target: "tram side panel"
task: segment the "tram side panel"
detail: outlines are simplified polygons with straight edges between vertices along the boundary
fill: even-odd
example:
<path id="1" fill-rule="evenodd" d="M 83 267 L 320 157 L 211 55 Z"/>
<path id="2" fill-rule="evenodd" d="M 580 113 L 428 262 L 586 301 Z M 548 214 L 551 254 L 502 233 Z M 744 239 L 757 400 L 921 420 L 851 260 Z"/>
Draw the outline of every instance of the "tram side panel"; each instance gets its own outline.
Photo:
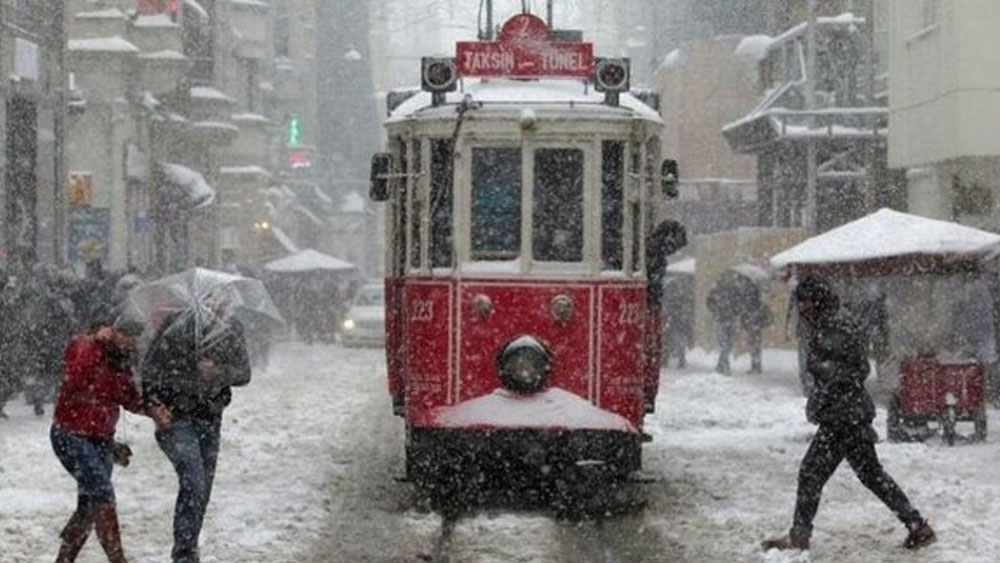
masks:
<path id="1" fill-rule="evenodd" d="M 406 418 L 412 425 L 426 427 L 433 426 L 432 412 L 435 407 L 450 404 L 449 383 L 454 367 L 451 362 L 454 336 L 452 312 L 453 286 L 449 281 L 441 282 L 409 280 L 403 287 L 405 352 Z"/>
<path id="2" fill-rule="evenodd" d="M 644 349 L 646 306 L 646 289 L 642 286 L 618 286 L 610 285 L 600 287 L 599 308 L 598 356 L 599 374 L 598 407 L 612 411 L 624 417 L 637 428 L 641 428 L 644 414 L 643 405 L 646 355 Z"/>

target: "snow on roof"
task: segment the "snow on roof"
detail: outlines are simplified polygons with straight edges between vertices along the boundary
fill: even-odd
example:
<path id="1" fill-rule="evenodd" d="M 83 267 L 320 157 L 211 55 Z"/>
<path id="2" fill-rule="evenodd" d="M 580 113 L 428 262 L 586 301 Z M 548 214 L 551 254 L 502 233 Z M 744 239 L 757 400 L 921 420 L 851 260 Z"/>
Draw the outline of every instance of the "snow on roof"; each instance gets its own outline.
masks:
<path id="1" fill-rule="evenodd" d="M 269 178 L 273 175 L 266 169 L 260 166 L 254 165 L 247 166 L 228 166 L 219 168 L 219 174 L 238 175 L 258 175 L 265 176 Z"/>
<path id="2" fill-rule="evenodd" d="M 657 112 L 630 94 L 624 93 L 620 96 L 620 107 L 616 108 L 604 104 L 604 95 L 594 91 L 593 87 L 575 80 L 543 80 L 531 81 L 500 79 L 466 79 L 464 90 L 446 94 L 446 105 L 437 107 L 450 115 L 454 113 L 454 107 L 448 104 L 458 104 L 468 94 L 474 102 L 480 102 L 487 106 L 566 105 L 576 110 L 631 111 L 648 119 L 659 121 L 660 117 Z M 391 120 L 405 119 L 423 110 L 432 108 L 430 92 L 420 91 L 398 106 L 392 113 Z"/>
<path id="3" fill-rule="evenodd" d="M 179 28 L 180 24 L 172 20 L 169 14 L 163 13 L 158 14 L 142 15 L 136 17 L 134 21 L 134 26 L 141 28 Z"/>
<path id="4" fill-rule="evenodd" d="M 857 262 L 870 259 L 909 255 L 974 254 L 985 253 L 989 249 L 1000 243 L 1000 235 L 946 221 L 931 219 L 884 208 L 872 214 L 811 238 L 772 257 L 770 261 L 773 267 L 782 268 L 792 264 L 816 264 L 840 262 Z"/>
<path id="5" fill-rule="evenodd" d="M 327 271 L 346 272 L 356 269 L 355 265 L 312 249 L 304 249 L 286 257 L 267 263 L 264 269 L 274 272 L 283 272 L 287 273 L 294 272 Z"/>
<path id="6" fill-rule="evenodd" d="M 75 16 L 78 19 L 123 19 L 127 18 L 126 14 L 118 8 L 111 8 L 107 9 L 94 11 L 87 11 L 76 13 Z"/>
<path id="7" fill-rule="evenodd" d="M 130 53 L 139 53 L 140 51 L 135 45 L 120 36 L 86 39 L 74 39 L 67 41 L 68 51 L 89 52 Z"/>
<path id="8" fill-rule="evenodd" d="M 263 115 L 249 112 L 233 114 L 231 117 L 232 121 L 243 122 L 270 123 L 270 119 Z"/>
<path id="9" fill-rule="evenodd" d="M 257 8 L 269 8 L 269 3 L 261 0 L 230 0 L 231 5 L 239 6 Z"/>
<path id="10" fill-rule="evenodd" d="M 286 250 L 291 253 L 296 253 L 300 251 L 299 247 L 294 242 L 283 230 L 277 227 L 273 227 L 272 231 L 275 237 Z"/>
<path id="11" fill-rule="evenodd" d="M 187 61 L 187 57 L 176 50 L 167 49 L 159 51 L 146 53 L 141 53 L 138 57 L 142 59 L 153 60 Z"/>
<path id="12" fill-rule="evenodd" d="M 230 123 L 215 121 L 199 121 L 192 124 L 192 127 L 203 129 L 212 129 L 232 131 L 238 133 L 240 128 Z"/>
<path id="13" fill-rule="evenodd" d="M 750 63 L 756 63 L 762 61 L 767 57 L 768 51 L 775 39 L 767 35 L 751 35 L 743 38 L 737 46 L 734 53 L 738 58 Z"/>
<path id="14" fill-rule="evenodd" d="M 552 388 L 530 395 L 520 395 L 501 388 L 489 394 L 451 406 L 439 407 L 434 412 L 435 421 L 443 427 L 522 428 L 596 429 L 633 433 L 637 432 L 630 422 L 617 414 L 598 408 L 585 399 L 561 388 Z"/>
<path id="15" fill-rule="evenodd" d="M 197 208 L 211 203 L 215 196 L 215 191 L 205 180 L 201 173 L 182 165 L 165 162 L 162 162 L 161 167 L 168 181 L 185 189 L 193 206 Z"/>
<path id="16" fill-rule="evenodd" d="M 671 70 L 679 68 L 683 65 L 684 61 L 683 51 L 679 48 L 675 48 L 666 55 L 663 59 L 657 70 Z"/>
<path id="17" fill-rule="evenodd" d="M 363 213 L 366 208 L 366 203 L 365 198 L 355 191 L 351 191 L 342 198 L 340 211 L 347 213 Z"/>
<path id="18" fill-rule="evenodd" d="M 222 101 L 233 102 L 232 98 L 231 98 L 224 93 L 217 89 L 209 86 L 193 86 L 190 90 L 190 94 L 192 98 L 218 100 Z"/>

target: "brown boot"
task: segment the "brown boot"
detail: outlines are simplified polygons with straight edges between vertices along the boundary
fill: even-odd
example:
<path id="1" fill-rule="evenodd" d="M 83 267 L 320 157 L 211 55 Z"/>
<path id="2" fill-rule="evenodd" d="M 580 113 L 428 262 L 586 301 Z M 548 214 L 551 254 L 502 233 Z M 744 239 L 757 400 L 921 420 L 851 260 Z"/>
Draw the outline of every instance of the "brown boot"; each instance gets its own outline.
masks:
<path id="1" fill-rule="evenodd" d="M 761 542 L 761 546 L 765 551 L 773 549 L 784 550 L 809 550 L 809 537 L 800 537 L 789 534 L 788 535 L 776 538 L 765 540 Z"/>
<path id="2" fill-rule="evenodd" d="M 925 519 L 918 525 L 909 529 L 908 535 L 904 542 L 904 547 L 911 550 L 916 550 L 936 542 L 936 534 Z"/>
<path id="3" fill-rule="evenodd" d="M 94 523 L 98 539 L 106 554 L 110 563 L 127 563 L 122 546 L 115 502 L 97 504 L 95 510 Z"/>
<path id="4" fill-rule="evenodd" d="M 62 541 L 56 561 L 56 563 L 73 563 L 84 545 L 89 535 L 93 522 L 75 511 L 60 534 Z"/>

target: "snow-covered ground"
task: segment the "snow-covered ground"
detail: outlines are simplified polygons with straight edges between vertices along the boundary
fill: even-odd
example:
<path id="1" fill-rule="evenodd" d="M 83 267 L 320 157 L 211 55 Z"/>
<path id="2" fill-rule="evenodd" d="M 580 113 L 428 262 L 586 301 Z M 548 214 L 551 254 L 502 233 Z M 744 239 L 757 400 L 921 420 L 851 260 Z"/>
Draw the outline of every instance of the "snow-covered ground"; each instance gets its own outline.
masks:
<path id="1" fill-rule="evenodd" d="M 864 562 L 995 562 L 1000 552 L 1000 441 L 995 430 L 986 443 L 948 447 L 936 440 L 923 444 L 880 444 L 877 449 L 886 467 L 939 532 L 939 543 L 914 555 L 902 549 L 903 527 L 854 477 L 845 463 L 826 487 L 810 554 L 760 553 L 759 540 L 786 531 L 791 519 L 798 466 L 813 429 L 803 419 L 804 400 L 797 395 L 792 354 L 767 350 L 764 376 L 743 375 L 747 358 L 737 359 L 733 377 L 711 374 L 712 356 L 694 351 L 687 370 L 666 370 L 657 412 L 646 421 L 654 440 L 645 450 L 645 470 L 658 479 L 645 487 L 649 503 L 643 512 L 596 522 L 561 522 L 544 513 L 485 509 L 457 520 L 447 540 L 451 563 L 616 561 L 765 562 L 811 561 Z M 402 431 L 386 397 L 381 352 L 285 343 L 276 350 L 270 369 L 255 375 L 250 387 L 236 390 L 224 424 L 219 471 L 202 539 L 204 563 L 415 561 L 434 559 L 442 518 L 414 505 L 408 486 L 391 479 L 401 472 Z M 31 563 L 55 560 L 58 532 L 75 503 L 75 486 L 51 452 L 47 436 L 49 417 L 37 418 L 21 403 L 8 405 L 9 420 L 0 420 L 0 562 Z M 151 421 L 125 414 L 118 435 L 136 452 L 131 467 L 116 469 L 115 480 L 125 547 L 134 562 L 168 562 L 175 481 L 171 468 L 153 441 Z M 79 560 L 84 563 L 105 561 L 93 537 Z M 884 435 L 883 410 L 875 426 Z M 1000 412 L 990 410 L 991 421 L 1000 420 Z"/>

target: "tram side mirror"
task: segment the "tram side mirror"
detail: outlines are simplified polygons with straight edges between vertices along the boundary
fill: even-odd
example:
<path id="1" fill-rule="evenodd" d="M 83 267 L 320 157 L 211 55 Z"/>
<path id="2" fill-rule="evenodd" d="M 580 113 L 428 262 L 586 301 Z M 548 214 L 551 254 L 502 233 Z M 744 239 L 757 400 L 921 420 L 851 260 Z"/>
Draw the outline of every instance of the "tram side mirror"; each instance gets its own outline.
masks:
<path id="1" fill-rule="evenodd" d="M 389 175 L 392 164 L 392 155 L 389 153 L 377 153 L 372 156 L 370 172 L 370 199 L 374 201 L 381 202 L 388 200 L 390 193 Z"/>
<path id="2" fill-rule="evenodd" d="M 661 186 L 665 197 L 672 198 L 678 197 L 678 164 L 676 160 L 670 159 L 666 159 L 662 161 L 661 170 Z"/>

